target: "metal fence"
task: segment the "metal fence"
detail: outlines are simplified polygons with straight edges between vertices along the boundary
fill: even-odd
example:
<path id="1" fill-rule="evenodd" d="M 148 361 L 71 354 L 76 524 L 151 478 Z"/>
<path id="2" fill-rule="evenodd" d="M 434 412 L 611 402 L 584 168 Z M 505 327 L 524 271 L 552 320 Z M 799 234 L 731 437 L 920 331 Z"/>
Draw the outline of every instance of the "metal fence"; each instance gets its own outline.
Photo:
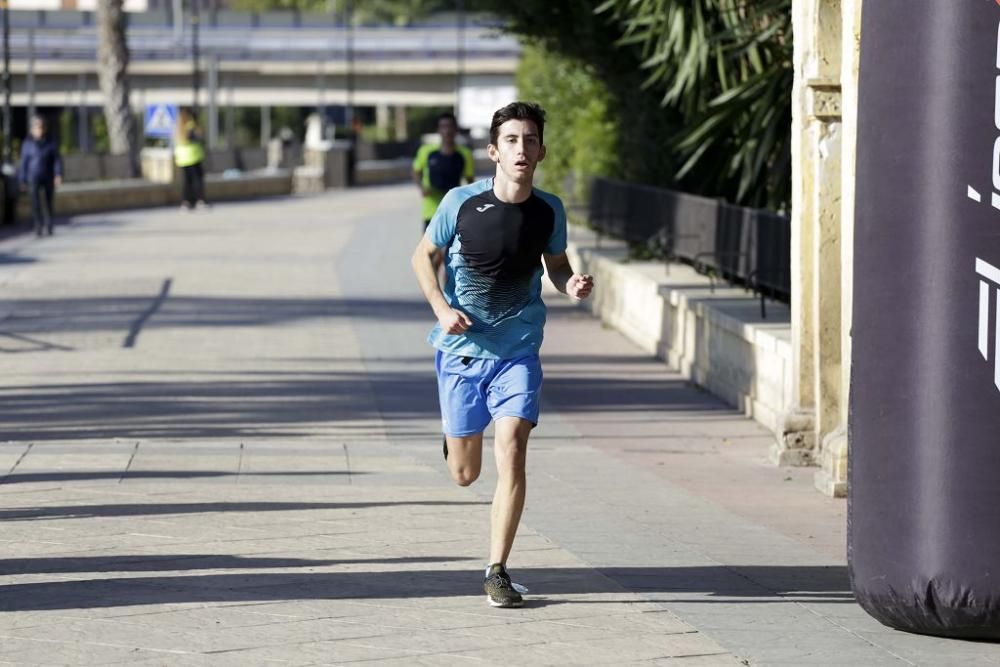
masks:
<path id="1" fill-rule="evenodd" d="M 722 201 L 655 187 L 598 178 L 591 183 L 588 212 L 589 223 L 597 232 L 624 240 L 632 246 L 666 260 L 686 263 L 713 279 L 717 277 L 760 294 L 762 317 L 766 317 L 765 297 L 788 303 L 790 299 L 791 228 L 789 219 L 771 212 L 735 206 Z"/>

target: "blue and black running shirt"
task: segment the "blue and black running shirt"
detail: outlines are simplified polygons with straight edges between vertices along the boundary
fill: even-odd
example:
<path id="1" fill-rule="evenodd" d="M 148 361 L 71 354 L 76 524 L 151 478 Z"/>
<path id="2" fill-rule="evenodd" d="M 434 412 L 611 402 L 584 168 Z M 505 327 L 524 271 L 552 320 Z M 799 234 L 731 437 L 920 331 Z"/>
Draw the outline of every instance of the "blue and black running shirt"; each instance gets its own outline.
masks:
<path id="1" fill-rule="evenodd" d="M 436 247 L 447 249 L 445 298 L 451 307 L 466 312 L 473 324 L 464 334 L 448 335 L 437 324 L 427 339 L 432 346 L 446 353 L 480 358 L 507 359 L 538 353 L 542 342 L 546 308 L 541 298 L 542 254 L 558 255 L 566 251 L 567 243 L 566 215 L 559 197 L 536 189 L 525 202 L 513 204 L 500 201 L 493 192 L 493 181 L 491 177 L 448 192 L 432 219 L 427 234 Z"/>

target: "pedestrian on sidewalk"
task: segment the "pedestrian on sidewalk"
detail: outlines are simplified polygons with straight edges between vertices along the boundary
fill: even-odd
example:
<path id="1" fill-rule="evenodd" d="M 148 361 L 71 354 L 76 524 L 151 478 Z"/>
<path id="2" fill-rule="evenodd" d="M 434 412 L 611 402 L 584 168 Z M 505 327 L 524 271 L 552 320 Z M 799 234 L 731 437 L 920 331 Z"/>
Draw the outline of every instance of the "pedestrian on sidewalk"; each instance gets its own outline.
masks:
<path id="1" fill-rule="evenodd" d="M 203 135 L 192 112 L 187 109 L 180 109 L 174 135 L 174 152 L 175 164 L 182 170 L 182 210 L 193 210 L 196 206 L 207 207 L 204 191 L 204 178 L 203 163 L 205 155 L 203 140 Z"/>
<path id="2" fill-rule="evenodd" d="M 488 152 L 496 167 L 495 176 L 449 191 L 434 214 L 427 231 L 413 254 L 412 264 L 420 286 L 439 321 L 427 339 L 436 349 L 436 365 L 444 438 L 444 455 L 452 478 L 463 487 L 477 480 L 481 469 L 483 432 L 492 420 L 495 424 L 494 454 L 498 476 L 491 514 L 490 549 L 483 586 L 492 607 L 521 607 L 524 601 L 505 570 L 524 504 L 526 485 L 525 472 L 528 437 L 538 421 L 542 369 L 538 358 L 547 310 L 540 296 L 543 265 L 557 290 L 575 299 L 587 298 L 595 285 L 591 276 L 574 273 L 566 254 L 567 236 L 565 209 L 558 197 L 533 187 L 534 171 L 547 152 L 543 140 L 545 113 L 538 105 L 516 102 L 497 110 L 492 119 Z M 434 257 L 446 249 L 444 289 L 435 276 Z"/>
<path id="3" fill-rule="evenodd" d="M 55 188 L 62 185 L 63 167 L 62 160 L 58 145 L 48 132 L 46 120 L 40 115 L 34 115 L 30 122 L 29 135 L 22 144 L 18 176 L 21 189 L 28 192 L 35 234 L 40 237 L 45 233 L 51 236 L 53 232 L 53 204 Z"/>

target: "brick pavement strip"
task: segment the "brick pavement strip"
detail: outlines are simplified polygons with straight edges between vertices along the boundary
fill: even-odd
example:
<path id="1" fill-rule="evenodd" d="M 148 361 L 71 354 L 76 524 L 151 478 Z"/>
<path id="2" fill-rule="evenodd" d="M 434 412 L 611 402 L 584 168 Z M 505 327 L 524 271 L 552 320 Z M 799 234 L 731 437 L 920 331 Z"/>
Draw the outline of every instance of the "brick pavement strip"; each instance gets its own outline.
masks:
<path id="1" fill-rule="evenodd" d="M 389 665 L 506 664 L 989 664 L 1000 658 L 996 647 L 895 634 L 867 618 L 849 597 L 842 560 L 842 505 L 810 492 L 807 472 L 763 467 L 768 435 L 556 298 L 546 344 L 546 410 L 531 445 L 528 506 L 511 561 L 512 572 L 532 589 L 526 609 L 489 609 L 480 590 L 493 471 L 468 490 L 449 484 L 440 458 L 431 356 L 423 341 L 430 318 L 409 274 L 407 258 L 419 231 L 412 189 L 394 187 L 219 207 L 193 216 L 159 209 L 80 218 L 49 240 L 8 239 L 0 245 L 0 568 L 0 664 L 161 665 L 340 664 L 363 661 Z"/>

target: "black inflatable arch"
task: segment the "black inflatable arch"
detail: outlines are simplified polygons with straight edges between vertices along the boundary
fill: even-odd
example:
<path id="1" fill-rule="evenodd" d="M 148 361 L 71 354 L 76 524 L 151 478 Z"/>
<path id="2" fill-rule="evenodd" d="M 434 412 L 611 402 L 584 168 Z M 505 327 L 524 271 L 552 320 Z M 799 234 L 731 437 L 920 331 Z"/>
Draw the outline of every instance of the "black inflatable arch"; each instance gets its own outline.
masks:
<path id="1" fill-rule="evenodd" d="M 1000 7 L 997 0 L 868 0 L 863 7 L 859 105 L 850 443 L 848 552 L 852 585 L 860 605 L 884 624 L 901 630 L 955 637 L 1000 639 L 1000 334 L 997 326 L 1000 303 Z"/>

